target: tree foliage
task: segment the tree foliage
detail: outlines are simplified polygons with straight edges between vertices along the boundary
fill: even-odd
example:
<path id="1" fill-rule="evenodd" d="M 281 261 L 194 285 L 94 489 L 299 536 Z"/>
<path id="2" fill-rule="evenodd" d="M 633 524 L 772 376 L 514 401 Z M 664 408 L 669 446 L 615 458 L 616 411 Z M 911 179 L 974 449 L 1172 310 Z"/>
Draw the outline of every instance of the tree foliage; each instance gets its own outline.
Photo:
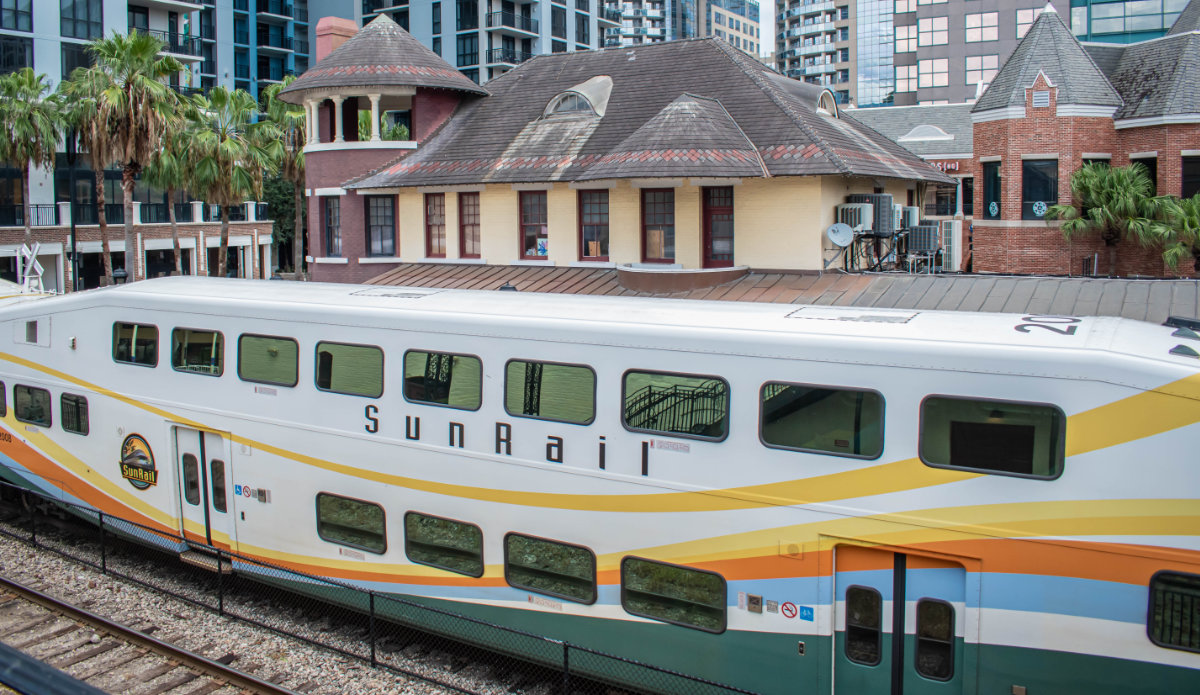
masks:
<path id="1" fill-rule="evenodd" d="M 60 83 L 59 88 L 65 108 L 67 126 L 75 131 L 80 149 L 88 153 L 94 181 L 97 221 L 101 238 L 104 273 L 107 283 L 112 284 L 112 253 L 109 245 L 105 193 L 105 171 L 113 160 L 113 126 L 100 115 L 100 97 L 106 81 L 88 71 L 97 70 L 94 66 L 90 68 L 76 68 L 69 79 Z"/>
<path id="2" fill-rule="evenodd" d="M 293 271 L 300 277 L 304 255 L 305 241 L 304 227 L 305 147 L 307 138 L 306 115 L 303 107 L 285 102 L 279 98 L 279 92 L 296 80 L 295 76 L 288 76 L 282 83 L 269 86 L 264 92 L 264 104 L 269 121 L 274 124 L 281 134 L 281 147 L 278 154 L 279 173 L 281 178 L 291 184 L 293 200 L 289 206 L 293 213 L 287 220 L 292 223 L 293 230 L 290 236 L 293 241 Z M 280 214 L 281 210 L 273 205 L 272 210 L 277 235 L 281 235 L 285 224 Z"/>
<path id="3" fill-rule="evenodd" d="M 1170 230 L 1165 240 L 1164 259 L 1170 268 L 1176 269 L 1181 262 L 1190 257 L 1193 261 L 1193 269 L 1200 272 L 1200 192 L 1192 197 L 1176 202 L 1171 212 Z"/>
<path id="4" fill-rule="evenodd" d="M 24 216 L 24 240 L 27 245 L 32 245 L 29 175 L 30 165 L 49 167 L 54 163 L 64 119 L 58 95 L 52 91 L 47 77 L 27 67 L 0 77 L 0 127 L 4 128 L 0 136 L 0 159 L 12 162 L 22 173 Z"/>

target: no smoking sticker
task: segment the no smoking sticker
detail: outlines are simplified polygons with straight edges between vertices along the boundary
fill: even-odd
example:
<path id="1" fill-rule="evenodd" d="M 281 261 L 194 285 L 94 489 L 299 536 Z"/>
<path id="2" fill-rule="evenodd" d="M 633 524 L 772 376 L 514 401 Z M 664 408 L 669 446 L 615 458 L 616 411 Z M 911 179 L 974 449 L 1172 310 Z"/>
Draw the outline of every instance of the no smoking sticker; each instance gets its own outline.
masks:
<path id="1" fill-rule="evenodd" d="M 798 611 L 797 606 L 791 602 L 784 602 L 780 607 L 781 614 L 785 617 L 791 619 L 796 618 Z"/>

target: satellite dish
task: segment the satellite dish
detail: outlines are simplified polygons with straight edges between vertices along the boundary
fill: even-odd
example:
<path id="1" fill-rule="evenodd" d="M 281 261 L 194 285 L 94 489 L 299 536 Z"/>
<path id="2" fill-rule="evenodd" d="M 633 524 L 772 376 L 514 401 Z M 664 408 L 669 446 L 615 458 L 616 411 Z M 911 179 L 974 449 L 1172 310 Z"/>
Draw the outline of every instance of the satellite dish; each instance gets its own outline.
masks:
<path id="1" fill-rule="evenodd" d="M 835 245 L 842 248 L 849 246 L 854 241 L 854 231 L 850 226 L 844 223 L 835 223 L 828 228 L 826 232 L 827 238 Z"/>

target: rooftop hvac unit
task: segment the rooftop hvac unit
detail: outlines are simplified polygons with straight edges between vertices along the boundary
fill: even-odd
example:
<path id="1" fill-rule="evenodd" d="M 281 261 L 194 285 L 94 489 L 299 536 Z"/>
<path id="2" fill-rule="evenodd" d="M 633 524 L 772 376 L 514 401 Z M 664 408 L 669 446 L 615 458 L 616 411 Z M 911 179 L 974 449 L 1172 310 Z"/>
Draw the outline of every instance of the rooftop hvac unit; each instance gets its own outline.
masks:
<path id="1" fill-rule="evenodd" d="M 837 222 L 849 225 L 857 233 L 868 231 L 873 229 L 873 206 L 869 204 L 846 204 L 837 206 Z"/>
<path id="2" fill-rule="evenodd" d="M 901 228 L 906 229 L 910 229 L 920 224 L 920 208 L 916 206 L 905 206 L 903 209 L 903 216 Z"/>
<path id="3" fill-rule="evenodd" d="M 962 268 L 962 261 L 964 241 L 963 236 L 963 225 L 961 220 L 942 220 L 940 224 L 943 252 L 943 269 L 948 272 L 959 272 Z"/>
<path id="4" fill-rule="evenodd" d="M 880 236 L 892 236 L 896 230 L 893 215 L 893 196 L 889 194 L 852 194 L 847 196 L 847 203 L 858 204 L 870 203 L 874 206 L 873 234 Z"/>

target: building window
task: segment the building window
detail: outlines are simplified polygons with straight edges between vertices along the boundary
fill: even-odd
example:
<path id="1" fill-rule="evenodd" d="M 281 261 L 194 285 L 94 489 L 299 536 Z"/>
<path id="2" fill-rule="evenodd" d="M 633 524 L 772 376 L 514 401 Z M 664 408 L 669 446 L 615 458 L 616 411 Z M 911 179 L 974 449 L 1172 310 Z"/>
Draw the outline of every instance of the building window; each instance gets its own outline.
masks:
<path id="1" fill-rule="evenodd" d="M 1029 29 L 1041 14 L 1044 8 L 1038 8 L 1036 9 L 1020 9 L 1016 10 L 1016 30 L 1017 38 L 1023 38 Z"/>
<path id="2" fill-rule="evenodd" d="M 9 30 L 22 31 L 32 31 L 32 19 L 31 8 L 32 0 L 0 0 L 0 28 Z"/>
<path id="3" fill-rule="evenodd" d="M 1001 195 L 1000 162 L 984 162 L 982 166 L 984 191 L 982 216 L 986 219 L 1000 219 L 1002 210 Z"/>
<path id="4" fill-rule="evenodd" d="M 477 0 L 460 0 L 456 3 L 457 21 L 456 29 L 460 31 L 472 29 L 477 29 L 479 25 L 478 14 L 478 4 Z"/>
<path id="5" fill-rule="evenodd" d="M 656 262 L 673 263 L 675 250 L 674 193 L 674 189 L 642 189 L 642 259 L 647 262 Z"/>
<path id="6" fill-rule="evenodd" d="M 441 24 L 442 18 L 441 14 L 442 2 L 435 2 L 431 4 L 432 25 L 432 34 L 436 35 L 441 33 Z"/>
<path id="7" fill-rule="evenodd" d="M 65 37 L 89 40 L 97 39 L 103 36 L 103 23 L 102 8 L 103 0 L 60 0 L 61 16 L 60 21 L 61 35 Z"/>
<path id="8" fill-rule="evenodd" d="M 367 196 L 367 251 L 369 256 L 395 256 L 395 200 L 393 196 Z"/>
<path id="9" fill-rule="evenodd" d="M 1048 207 L 1058 202 L 1058 160 L 1022 160 L 1022 220 L 1037 220 L 1043 218 Z"/>
<path id="10" fill-rule="evenodd" d="M 895 14 L 910 12 L 914 12 L 916 9 L 916 0 L 895 0 Z"/>
<path id="11" fill-rule="evenodd" d="M 327 342 L 318 342 L 316 349 L 315 386 L 320 390 L 342 394 L 377 398 L 381 396 L 383 391 L 383 374 L 384 360 L 382 351 L 379 347 Z"/>
<path id="12" fill-rule="evenodd" d="M 948 2 L 948 0 L 917 0 L 917 5 L 922 6 L 927 5 L 940 4 L 944 4 Z"/>
<path id="13" fill-rule="evenodd" d="M 514 533 L 505 536 L 505 580 L 514 587 L 586 604 L 594 603 L 597 595 L 596 568 L 596 557 L 588 548 Z"/>
<path id="14" fill-rule="evenodd" d="M 548 255 L 548 236 L 547 191 L 521 191 L 519 195 L 521 246 L 521 259 L 544 260 Z"/>
<path id="15" fill-rule="evenodd" d="M 918 46 L 944 45 L 948 43 L 948 17 L 933 17 L 929 18 L 920 18 L 918 24 Z"/>
<path id="16" fill-rule="evenodd" d="M 460 72 L 463 76 L 475 83 L 479 84 L 480 77 L 478 68 L 473 68 L 469 69 L 461 69 Z"/>
<path id="17" fill-rule="evenodd" d="M 970 14 L 965 15 L 965 42 L 977 42 L 998 40 L 998 12 Z"/>
<path id="18" fill-rule="evenodd" d="M 609 192 L 605 190 L 579 192 L 580 255 L 581 260 L 594 261 L 607 261 L 609 256 Z"/>
<path id="19" fill-rule="evenodd" d="M 85 436 L 89 434 L 89 422 L 88 403 L 86 398 L 82 396 L 63 393 L 60 399 L 61 423 L 64 431 Z"/>
<path id="20" fill-rule="evenodd" d="M 1161 647 L 1196 652 L 1200 652 L 1200 575 L 1164 571 L 1153 575 L 1150 584 L 1150 596 L 1147 617 L 1147 631 L 1151 641 Z"/>
<path id="21" fill-rule="evenodd" d="M 14 414 L 17 420 L 31 424 L 46 427 L 52 427 L 51 396 L 48 390 L 19 384 L 14 386 Z"/>
<path id="22" fill-rule="evenodd" d="M 113 359 L 118 362 L 153 367 L 157 365 L 157 345 L 158 331 L 157 326 L 127 323 L 113 323 Z"/>
<path id="23" fill-rule="evenodd" d="M 567 52 L 567 45 L 565 41 L 552 41 L 551 49 L 553 53 L 563 53 Z"/>
<path id="24" fill-rule="evenodd" d="M 881 455 L 883 447 L 884 399 L 877 391 L 770 382 L 763 385 L 761 395 L 760 438 L 766 446 L 851 457 L 876 458 Z"/>
<path id="25" fill-rule="evenodd" d="M 895 67 L 896 83 L 895 91 L 898 93 L 903 92 L 915 92 L 917 88 L 917 66 L 913 65 L 909 66 L 899 66 Z"/>
<path id="26" fill-rule="evenodd" d="M 724 632 L 726 623 L 726 583 L 723 577 L 713 572 L 663 563 L 635 557 L 625 557 L 621 563 L 621 605 L 630 614 L 714 633 Z"/>
<path id="27" fill-rule="evenodd" d="M 238 348 L 238 372 L 240 380 L 293 387 L 298 383 L 298 343 L 292 338 L 244 334 L 239 337 Z"/>
<path id="28" fill-rule="evenodd" d="M 11 73 L 26 67 L 33 68 L 33 48 L 32 39 L 23 37 L 0 36 L 0 74 Z"/>
<path id="29" fill-rule="evenodd" d="M 316 499 L 318 536 L 324 541 L 355 548 L 378 554 L 384 553 L 387 547 L 386 540 L 385 514 L 382 506 L 378 504 L 319 492 Z"/>
<path id="30" fill-rule="evenodd" d="M 981 82 L 990 83 L 998 71 L 998 55 L 988 55 L 984 56 L 966 56 L 965 61 L 965 84 L 975 84 Z"/>
<path id="31" fill-rule="evenodd" d="M 444 258 L 446 254 L 445 209 L 445 193 L 426 193 L 425 202 L 426 257 L 433 258 Z"/>
<path id="32" fill-rule="evenodd" d="M 326 256 L 341 256 L 340 208 L 340 197 L 320 197 L 323 208 L 324 242 Z"/>
<path id="33" fill-rule="evenodd" d="M 948 58 L 935 58 L 937 59 L 921 60 L 918 63 L 918 86 L 922 88 L 948 86 Z"/>
<path id="34" fill-rule="evenodd" d="M 476 65 L 479 63 L 478 34 L 474 33 L 460 34 L 456 36 L 457 67 Z"/>
<path id="35" fill-rule="evenodd" d="M 467 192 L 458 194 L 459 240 L 459 258 L 480 258 L 481 253 L 480 242 L 480 197 L 478 192 Z"/>
<path id="36" fill-rule="evenodd" d="M 439 405 L 466 410 L 477 410 L 481 405 L 482 368 L 480 359 L 474 356 L 409 350 L 404 356 L 404 398 L 411 402 Z"/>
<path id="37" fill-rule="evenodd" d="M 483 536 L 479 527 L 471 524 L 422 514 L 410 511 L 405 517 L 405 548 L 408 559 L 414 562 L 469 576 L 478 577 L 483 574 Z"/>
<path id="38" fill-rule="evenodd" d="M 63 79 L 68 79 L 73 71 L 77 68 L 87 68 L 91 66 L 92 60 L 85 44 L 79 44 L 64 42 L 61 45 L 61 63 Z"/>
<path id="39" fill-rule="evenodd" d="M 961 179 L 962 191 L 962 209 L 965 215 L 973 216 L 974 193 L 973 192 L 973 177 L 965 177 Z"/>
<path id="40" fill-rule="evenodd" d="M 909 25 L 907 26 L 895 26 L 895 53 L 914 52 L 917 48 L 917 25 Z"/>
<path id="41" fill-rule="evenodd" d="M 431 50 L 440 57 L 442 57 L 442 38 L 439 36 L 435 37 L 433 36 Z"/>
<path id="42" fill-rule="evenodd" d="M 211 331 L 177 328 L 172 331 L 172 366 L 174 370 L 188 373 L 215 376 L 220 376 L 223 372 L 223 333 Z"/>
<path id="43" fill-rule="evenodd" d="M 566 9 L 558 7 L 551 7 L 551 20 L 552 36 L 562 39 L 566 38 L 567 25 L 566 14 Z"/>
<path id="44" fill-rule="evenodd" d="M 1200 156 L 1182 157 L 1182 180 L 1181 197 L 1186 199 L 1200 193 Z"/>
<path id="45" fill-rule="evenodd" d="M 1144 167 L 1151 181 L 1151 195 L 1157 195 L 1157 157 L 1145 157 L 1132 160 L 1131 164 L 1139 164 Z"/>
<path id="46" fill-rule="evenodd" d="M 920 457 L 927 465 L 977 471 L 994 474 L 1054 478 L 1062 472 L 1065 436 L 1065 417 L 1060 409 L 1052 405 L 931 395 L 921 403 L 921 412 L 919 446 Z"/>
<path id="47" fill-rule="evenodd" d="M 590 39 L 590 19 L 589 15 L 577 13 L 575 16 L 576 23 L 575 32 L 575 41 L 579 44 L 588 44 Z"/>

